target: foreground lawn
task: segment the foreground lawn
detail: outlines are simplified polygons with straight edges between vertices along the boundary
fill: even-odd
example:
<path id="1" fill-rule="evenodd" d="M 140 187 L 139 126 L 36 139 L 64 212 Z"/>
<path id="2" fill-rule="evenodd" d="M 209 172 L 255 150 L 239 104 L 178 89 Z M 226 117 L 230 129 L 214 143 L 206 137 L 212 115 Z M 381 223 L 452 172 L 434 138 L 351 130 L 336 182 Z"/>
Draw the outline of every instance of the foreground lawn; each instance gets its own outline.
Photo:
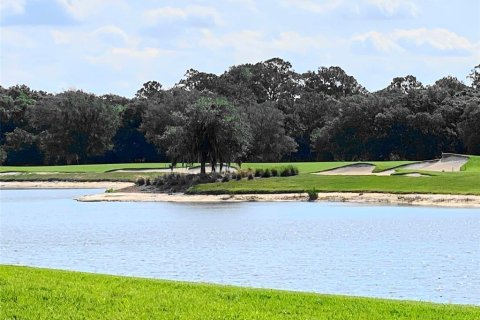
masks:
<path id="1" fill-rule="evenodd" d="M 201 184 L 190 188 L 188 192 L 194 194 L 223 194 L 246 193 L 276 193 L 303 192 L 314 188 L 318 191 L 329 192 L 341 191 L 352 192 L 377 192 L 400 193 L 427 193 L 450 194 L 465 194 L 480 195 L 480 173 L 472 172 L 459 172 L 455 173 L 439 173 L 426 177 L 388 176 L 327 176 L 308 174 L 301 174 L 297 176 L 285 178 L 266 178 L 251 180 L 232 181 L 221 183 Z"/>
<path id="2" fill-rule="evenodd" d="M 480 318 L 480 307 L 449 305 L 315 294 L 209 285 L 101 275 L 12 266 L 0 266 L 0 319 L 7 319 L 333 319 L 345 320 L 402 319 L 452 319 L 463 320 Z"/>

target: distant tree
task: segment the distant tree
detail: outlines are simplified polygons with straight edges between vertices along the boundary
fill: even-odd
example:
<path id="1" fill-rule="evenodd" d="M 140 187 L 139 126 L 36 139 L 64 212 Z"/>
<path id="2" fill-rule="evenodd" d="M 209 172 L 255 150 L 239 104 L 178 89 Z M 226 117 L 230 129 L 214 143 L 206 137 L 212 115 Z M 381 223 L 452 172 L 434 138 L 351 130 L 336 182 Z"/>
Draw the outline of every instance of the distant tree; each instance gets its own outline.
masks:
<path id="1" fill-rule="evenodd" d="M 249 129 L 248 125 L 236 107 L 223 98 L 207 97 L 201 97 L 193 104 L 188 105 L 185 109 L 183 113 L 177 112 L 174 117 L 175 124 L 167 126 L 159 142 L 165 146 L 168 155 L 174 157 L 181 153 L 187 153 L 193 158 L 192 161 L 198 161 L 201 165 L 201 173 L 205 173 L 206 162 L 210 162 L 213 164 L 220 162 L 233 162 L 245 155 L 249 146 L 250 140 Z"/>
<path id="2" fill-rule="evenodd" d="M 282 157 L 296 151 L 297 145 L 293 138 L 286 135 L 284 127 L 284 116 L 282 112 L 276 108 L 273 102 L 266 102 L 260 105 L 253 105 L 248 108 L 247 113 L 253 137 L 249 154 L 249 160 L 264 162 L 275 162 L 281 160 Z"/>
<path id="3" fill-rule="evenodd" d="M 341 68 L 337 66 L 327 68 L 325 67 L 318 68 L 318 72 L 306 72 L 303 76 L 305 91 L 310 92 L 324 93 L 324 94 L 337 97 L 343 97 L 354 94 L 363 94 L 367 92 L 365 88 L 360 85 L 354 77 L 350 76 Z"/>
<path id="4" fill-rule="evenodd" d="M 438 89 L 447 91 L 450 95 L 453 95 L 466 89 L 467 89 L 467 87 L 463 82 L 459 81 L 456 77 L 448 76 L 441 79 L 437 80 L 433 86 L 434 89 Z"/>
<path id="5" fill-rule="evenodd" d="M 465 147 L 465 152 L 468 154 L 480 154 L 480 90 L 469 90 L 465 94 L 457 96 L 454 102 L 456 104 L 463 110 L 463 113 L 459 120 L 458 125 L 459 133 Z"/>
<path id="6" fill-rule="evenodd" d="M 416 79 L 417 78 L 411 75 L 408 75 L 404 77 L 395 77 L 387 88 L 388 91 L 398 91 L 402 93 L 407 93 L 413 90 L 423 89 L 424 88 L 421 82 Z"/>
<path id="7" fill-rule="evenodd" d="M 468 77 L 469 78 L 472 80 L 472 87 L 476 89 L 479 89 L 480 87 L 480 64 L 479 64 L 472 69 L 471 72 Z"/>
<path id="8" fill-rule="evenodd" d="M 117 130 L 119 117 L 118 110 L 108 105 L 101 99 L 93 95 L 78 91 L 69 91 L 40 100 L 33 108 L 29 108 L 27 115 L 30 125 L 38 132 L 38 147 L 44 153 L 47 162 L 72 164 L 73 163 L 84 163 L 89 157 L 102 154 L 113 146 L 111 141 Z"/>
<path id="9" fill-rule="evenodd" d="M 137 91 L 136 96 L 139 99 L 149 99 L 156 98 L 160 95 L 162 94 L 162 86 L 159 82 L 155 81 L 149 81 L 145 83 L 144 83 L 142 87 Z"/>
<path id="10" fill-rule="evenodd" d="M 257 98 L 257 102 L 261 103 L 267 101 L 277 101 L 283 97 L 292 95 L 295 91 L 294 73 L 292 69 L 292 65 L 290 63 L 279 58 L 273 58 L 263 62 L 259 62 L 253 66 L 252 89 Z"/>
<path id="11" fill-rule="evenodd" d="M 189 90 L 194 90 L 202 91 L 206 90 L 212 92 L 218 92 L 218 83 L 219 79 L 217 75 L 210 73 L 201 72 L 197 70 L 193 69 L 189 69 L 185 75 L 185 79 L 183 79 L 175 86 Z"/>

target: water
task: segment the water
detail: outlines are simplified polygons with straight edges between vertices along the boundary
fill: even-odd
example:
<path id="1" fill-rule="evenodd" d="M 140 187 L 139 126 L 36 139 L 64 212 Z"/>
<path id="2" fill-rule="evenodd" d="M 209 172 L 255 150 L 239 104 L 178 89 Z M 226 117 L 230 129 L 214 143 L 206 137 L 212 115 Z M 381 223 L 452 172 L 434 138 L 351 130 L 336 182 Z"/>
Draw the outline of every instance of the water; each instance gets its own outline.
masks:
<path id="1" fill-rule="evenodd" d="M 354 205 L 331 203 L 241 203 L 207 204 L 133 203 L 82 203 L 72 200 L 75 196 L 96 193 L 100 190 L 1 190 L 0 237 L 0 263 L 178 280 L 194 281 L 328 293 L 480 305 L 480 210 Z"/>

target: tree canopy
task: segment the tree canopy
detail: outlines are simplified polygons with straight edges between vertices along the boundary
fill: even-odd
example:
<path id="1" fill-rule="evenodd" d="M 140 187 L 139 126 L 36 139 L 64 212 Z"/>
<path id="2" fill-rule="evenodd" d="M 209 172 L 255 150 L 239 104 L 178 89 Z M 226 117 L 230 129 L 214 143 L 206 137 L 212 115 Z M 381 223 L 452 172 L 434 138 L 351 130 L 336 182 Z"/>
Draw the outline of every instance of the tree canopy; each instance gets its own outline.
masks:
<path id="1" fill-rule="evenodd" d="M 471 86 L 454 77 L 445 76 L 431 85 L 424 85 L 413 75 L 395 77 L 388 86 L 376 92 L 369 92 L 352 76 L 338 66 L 323 67 L 300 74 L 295 71 L 289 62 L 277 57 L 257 63 L 232 66 L 220 75 L 190 69 L 173 88 L 166 89 L 157 81 L 147 81 L 132 99 L 112 94 L 98 96 L 80 91 L 67 91 L 56 94 L 33 90 L 23 84 L 7 88 L 0 87 L 0 162 L 8 165 L 162 161 L 181 162 L 200 162 L 203 169 L 206 163 L 256 161 L 367 160 L 409 160 L 433 158 L 444 152 L 480 154 L 480 65 L 475 66 L 466 77 L 471 80 Z"/>

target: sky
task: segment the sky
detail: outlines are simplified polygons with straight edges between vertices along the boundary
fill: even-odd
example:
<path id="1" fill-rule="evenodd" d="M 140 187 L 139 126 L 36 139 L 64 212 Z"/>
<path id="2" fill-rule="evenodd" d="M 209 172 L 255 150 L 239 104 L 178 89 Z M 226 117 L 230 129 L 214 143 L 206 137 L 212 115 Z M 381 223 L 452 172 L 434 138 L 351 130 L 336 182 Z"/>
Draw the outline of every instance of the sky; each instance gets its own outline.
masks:
<path id="1" fill-rule="evenodd" d="M 183 78 L 187 70 L 191 68 L 210 73 L 221 74 L 231 66 L 246 63 L 254 63 L 276 57 L 289 61 L 297 72 L 316 70 L 322 66 L 340 66 L 370 91 L 375 91 L 386 87 L 394 77 L 413 75 L 426 86 L 447 75 L 454 76 L 468 84 L 467 74 L 480 62 L 480 0 L 263 0 L 171 1 L 141 0 L 0 0 L 0 85 L 6 87 L 18 84 L 25 84 L 36 90 L 55 92 L 73 89 L 79 89 L 97 94 L 112 93 L 130 97 L 147 81 L 156 80 L 167 89 Z"/>

